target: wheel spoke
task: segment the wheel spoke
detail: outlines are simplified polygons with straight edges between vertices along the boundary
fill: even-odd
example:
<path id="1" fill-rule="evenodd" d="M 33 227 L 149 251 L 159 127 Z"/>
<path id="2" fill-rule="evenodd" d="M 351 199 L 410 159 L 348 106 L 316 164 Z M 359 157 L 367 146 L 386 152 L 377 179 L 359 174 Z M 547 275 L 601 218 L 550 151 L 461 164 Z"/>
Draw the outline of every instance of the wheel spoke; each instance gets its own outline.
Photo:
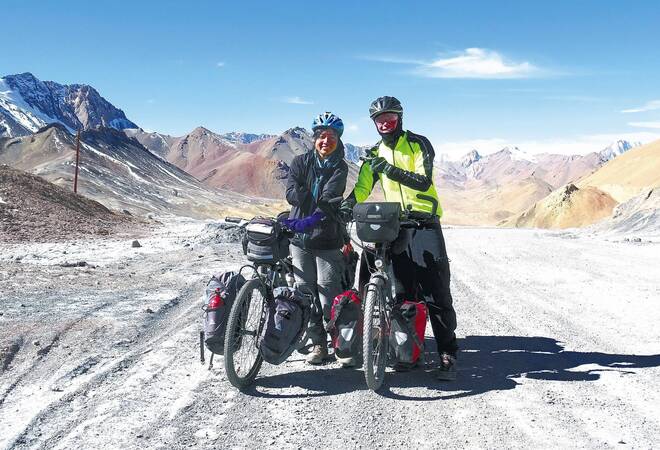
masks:
<path id="1" fill-rule="evenodd" d="M 251 383 L 254 379 L 261 365 L 261 359 L 257 345 L 258 339 L 258 331 L 261 320 L 264 300 L 263 286 L 259 280 L 254 279 L 248 281 L 240 291 L 230 313 L 225 346 L 225 367 L 228 379 L 235 386 L 241 388 Z"/>

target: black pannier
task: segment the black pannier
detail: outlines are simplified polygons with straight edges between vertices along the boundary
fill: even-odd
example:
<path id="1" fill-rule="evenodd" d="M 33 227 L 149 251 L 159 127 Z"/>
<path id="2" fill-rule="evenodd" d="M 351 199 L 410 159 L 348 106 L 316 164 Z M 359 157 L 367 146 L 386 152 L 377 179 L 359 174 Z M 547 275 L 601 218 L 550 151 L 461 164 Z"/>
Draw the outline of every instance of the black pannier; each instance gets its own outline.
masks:
<path id="1" fill-rule="evenodd" d="M 246 233 L 244 238 L 243 247 L 248 260 L 257 263 L 262 263 L 271 264 L 286 258 L 289 254 L 289 239 L 284 233 L 279 223 L 273 219 L 263 218 L 256 218 L 246 225 Z"/>
<path id="2" fill-rule="evenodd" d="M 258 339 L 258 344 L 261 355 L 265 361 L 276 365 L 281 363 L 288 358 L 301 341 L 306 328 L 306 324 L 309 319 L 310 300 L 305 294 L 293 288 L 287 287 L 278 287 L 273 290 L 273 300 L 268 302 L 267 315 L 264 326 Z"/>
<path id="3" fill-rule="evenodd" d="M 401 210 L 400 203 L 396 202 L 369 202 L 367 203 L 360 203 L 355 206 L 353 210 L 353 217 L 356 223 L 356 229 L 358 237 L 363 241 L 375 243 L 392 242 L 397 238 L 400 226 L 400 216 Z"/>
<path id="4" fill-rule="evenodd" d="M 205 303 L 202 308 L 204 312 L 204 331 L 203 336 L 206 347 L 213 353 L 220 354 L 224 353 L 224 341 L 228 315 L 234 302 L 238 292 L 245 282 L 244 277 L 238 273 L 232 271 L 214 275 L 207 284 L 205 292 Z"/>

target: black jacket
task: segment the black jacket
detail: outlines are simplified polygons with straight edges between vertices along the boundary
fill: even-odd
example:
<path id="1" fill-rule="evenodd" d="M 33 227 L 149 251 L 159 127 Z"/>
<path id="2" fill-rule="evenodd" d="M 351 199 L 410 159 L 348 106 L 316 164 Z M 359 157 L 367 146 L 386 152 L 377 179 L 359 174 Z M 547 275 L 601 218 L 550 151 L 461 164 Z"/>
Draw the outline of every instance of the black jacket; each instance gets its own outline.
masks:
<path id="1" fill-rule="evenodd" d="M 348 172 L 348 166 L 344 159 L 343 144 L 339 141 L 337 150 L 339 161 L 334 167 L 326 169 L 319 168 L 316 163 L 315 148 L 304 154 L 296 156 L 292 161 L 287 182 L 286 199 L 292 207 L 289 217 L 297 219 L 307 217 L 318 211 L 324 212 L 326 216 L 314 229 L 305 233 L 299 233 L 292 239 L 292 243 L 299 247 L 309 249 L 340 249 L 344 243 L 345 230 L 344 225 L 337 220 L 336 215 L 340 202 L 330 204 L 329 201 L 343 196 L 346 187 Z M 312 195 L 313 187 L 318 175 L 322 177 L 318 188 L 317 199 Z"/>

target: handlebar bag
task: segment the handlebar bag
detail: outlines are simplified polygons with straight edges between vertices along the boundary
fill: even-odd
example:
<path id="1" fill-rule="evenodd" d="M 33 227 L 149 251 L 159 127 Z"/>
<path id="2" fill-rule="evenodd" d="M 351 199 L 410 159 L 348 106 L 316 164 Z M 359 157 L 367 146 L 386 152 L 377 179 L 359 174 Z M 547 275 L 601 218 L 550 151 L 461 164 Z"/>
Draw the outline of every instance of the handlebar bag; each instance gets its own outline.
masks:
<path id="1" fill-rule="evenodd" d="M 401 207 L 399 202 L 366 202 L 357 204 L 353 210 L 353 216 L 356 223 L 356 229 L 358 237 L 363 241 L 375 243 L 381 243 L 394 241 L 399 234 Z"/>
<path id="2" fill-rule="evenodd" d="M 289 255 L 289 240 L 283 232 L 279 223 L 275 220 L 267 218 L 255 218 L 246 225 L 246 233 L 244 239 L 244 251 L 249 261 L 260 263 L 271 264 L 285 258 Z"/>

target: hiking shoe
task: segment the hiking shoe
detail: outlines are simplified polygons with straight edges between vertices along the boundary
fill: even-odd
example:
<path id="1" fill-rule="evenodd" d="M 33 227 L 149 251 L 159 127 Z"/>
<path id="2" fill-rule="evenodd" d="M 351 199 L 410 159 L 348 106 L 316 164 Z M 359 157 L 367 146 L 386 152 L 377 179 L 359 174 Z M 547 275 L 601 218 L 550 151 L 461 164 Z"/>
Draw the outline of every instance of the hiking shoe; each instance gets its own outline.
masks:
<path id="1" fill-rule="evenodd" d="M 325 345 L 318 344 L 313 347 L 311 351 L 306 357 L 306 362 L 309 364 L 317 365 L 322 363 L 328 356 L 328 352 Z"/>
<path id="2" fill-rule="evenodd" d="M 457 375 L 456 370 L 456 357 L 443 351 L 440 355 L 440 363 L 438 367 L 437 374 L 437 379 L 443 381 L 451 381 L 455 380 Z"/>
<path id="3" fill-rule="evenodd" d="M 355 356 L 343 357 L 339 357 L 335 352 L 335 357 L 336 359 L 340 364 L 343 368 L 349 368 L 356 367 L 357 363 L 357 359 Z"/>

